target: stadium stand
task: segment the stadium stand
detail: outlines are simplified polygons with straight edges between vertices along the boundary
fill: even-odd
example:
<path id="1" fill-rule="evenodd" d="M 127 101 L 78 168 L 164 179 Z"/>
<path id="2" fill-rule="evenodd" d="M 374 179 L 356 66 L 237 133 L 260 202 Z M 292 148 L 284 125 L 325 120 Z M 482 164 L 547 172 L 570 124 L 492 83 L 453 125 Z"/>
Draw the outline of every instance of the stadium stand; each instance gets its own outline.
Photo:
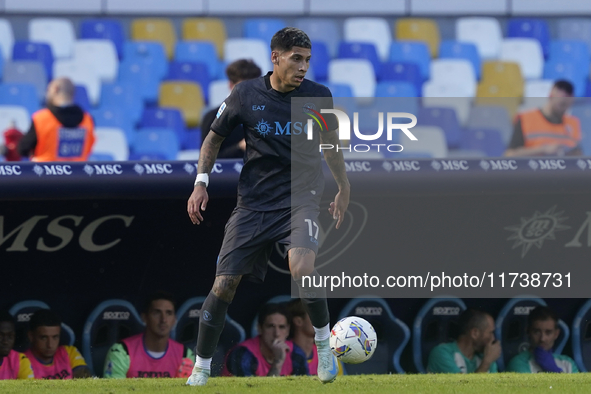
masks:
<path id="1" fill-rule="evenodd" d="M 573 357 L 578 367 L 581 372 L 588 372 L 591 368 L 591 352 L 590 348 L 591 344 L 591 300 L 587 300 L 583 306 L 577 311 L 572 326 L 572 347 Z"/>
<path id="2" fill-rule="evenodd" d="M 28 30 L 29 28 L 29 40 L 35 42 L 45 42 L 49 44 L 53 54 L 56 59 L 70 58 L 72 55 L 74 42 L 76 38 L 73 24 L 69 19 L 63 18 L 34 18 L 29 21 Z"/>

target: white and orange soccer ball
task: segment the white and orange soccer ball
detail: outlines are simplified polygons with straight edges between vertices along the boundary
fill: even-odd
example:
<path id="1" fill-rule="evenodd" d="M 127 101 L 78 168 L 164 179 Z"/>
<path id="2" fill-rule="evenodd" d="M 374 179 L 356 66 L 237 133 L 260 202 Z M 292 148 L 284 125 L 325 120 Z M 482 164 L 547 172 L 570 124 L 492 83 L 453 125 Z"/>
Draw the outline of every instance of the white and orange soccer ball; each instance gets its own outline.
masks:
<path id="1" fill-rule="evenodd" d="M 358 364 L 370 359 L 374 353 L 377 345 L 377 336 L 373 327 L 369 322 L 362 318 L 354 316 L 349 316 L 338 321 L 331 330 L 330 343 L 331 348 L 336 357 L 344 363 L 353 364 Z"/>

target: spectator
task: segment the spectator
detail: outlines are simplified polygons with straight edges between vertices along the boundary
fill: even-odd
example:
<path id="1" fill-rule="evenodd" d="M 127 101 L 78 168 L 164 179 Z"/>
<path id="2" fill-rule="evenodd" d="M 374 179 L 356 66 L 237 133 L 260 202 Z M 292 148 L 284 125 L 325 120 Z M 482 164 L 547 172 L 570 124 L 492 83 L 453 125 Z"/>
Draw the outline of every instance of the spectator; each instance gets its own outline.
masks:
<path id="1" fill-rule="evenodd" d="M 485 372 L 498 372 L 496 361 L 500 356 L 501 352 L 500 342 L 495 340 L 494 333 L 495 326 L 493 318 L 485 312 L 469 309 L 462 313 L 459 319 L 459 336 L 455 342 L 439 344 L 430 352 L 427 370 L 431 373 L 462 373 Z"/>
<path id="2" fill-rule="evenodd" d="M 261 70 L 251 59 L 239 59 L 228 65 L 226 69 L 226 74 L 229 80 L 230 91 L 239 83 L 245 80 L 257 78 L 261 76 Z M 243 158 L 246 147 L 242 125 L 238 125 L 224 141 L 221 146 L 218 156 L 218 158 Z M 204 115 L 201 123 L 202 137 L 202 143 L 210 130 L 211 125 L 215 119 L 218 111 L 218 106 Z"/>
<path id="3" fill-rule="evenodd" d="M 314 339 L 315 335 L 314 327 L 311 322 L 310 318 L 306 312 L 300 299 L 294 299 L 288 303 L 288 310 L 291 316 L 291 332 L 290 337 L 295 346 L 299 347 L 306 356 L 309 374 L 312 375 L 317 375 L 318 360 L 317 351 Z"/>
<path id="4" fill-rule="evenodd" d="M 228 352 L 224 367 L 223 376 L 271 376 L 308 375 L 307 363 L 305 354 L 287 338 L 290 330 L 290 318 L 285 306 L 278 304 L 265 304 L 259 312 L 258 323 L 259 335 L 240 343 Z"/>
<path id="5" fill-rule="evenodd" d="M 575 373 L 579 371 L 575 363 L 570 357 L 554 353 L 553 348 L 554 344 L 560 333 L 557 316 L 552 310 L 544 306 L 538 306 L 531 311 L 528 317 L 528 331 L 530 343 L 530 349 L 522 352 L 511 359 L 506 370 L 510 372 L 531 373 L 545 372 L 570 373 Z"/>
<path id="6" fill-rule="evenodd" d="M 579 119 L 565 113 L 573 105 L 573 86 L 569 81 L 559 80 L 552 87 L 548 100 L 542 108 L 528 111 L 518 115 L 515 120 L 513 135 L 506 156 L 567 156 L 583 155 L 580 147 L 581 137 L 581 129 Z"/>
<path id="7" fill-rule="evenodd" d="M 125 339 L 113 345 L 108 352 L 105 362 L 104 373 L 104 378 L 167 377 L 189 377 L 193 366 L 194 353 L 189 349 L 170 338 L 170 334 L 176 322 L 175 301 L 171 294 L 164 292 L 157 292 L 148 298 L 141 316 L 146 326 L 145 332 Z"/>
<path id="8" fill-rule="evenodd" d="M 40 309 L 35 312 L 30 319 L 28 336 L 31 344 L 29 349 L 24 353 L 30 361 L 36 379 L 66 379 L 90 377 L 91 373 L 84 359 L 75 346 L 60 346 L 61 320 L 59 316 L 53 311 L 46 309 Z"/>
<path id="9" fill-rule="evenodd" d="M 17 150 L 18 142 L 22 139 L 23 135 L 16 127 L 15 121 L 12 121 L 8 129 L 3 132 L 4 140 L 4 145 L 0 145 L 0 155 L 5 156 L 6 161 L 20 161 L 21 157 Z"/>
<path id="10" fill-rule="evenodd" d="M 0 311 L 0 380 L 15 379 L 33 379 L 34 377 L 30 361 L 24 354 L 17 352 L 12 349 L 15 342 L 15 327 L 14 320 L 11 314 L 6 311 Z"/>
<path id="11" fill-rule="evenodd" d="M 75 88 L 72 82 L 66 78 L 54 79 L 47 87 L 46 98 L 47 108 L 38 111 L 33 114 L 30 129 L 18 143 L 18 153 L 25 158 L 31 156 L 32 160 L 41 162 L 52 161 L 83 161 L 87 160 L 95 140 L 94 131 L 94 123 L 92 117 L 73 102 Z"/>

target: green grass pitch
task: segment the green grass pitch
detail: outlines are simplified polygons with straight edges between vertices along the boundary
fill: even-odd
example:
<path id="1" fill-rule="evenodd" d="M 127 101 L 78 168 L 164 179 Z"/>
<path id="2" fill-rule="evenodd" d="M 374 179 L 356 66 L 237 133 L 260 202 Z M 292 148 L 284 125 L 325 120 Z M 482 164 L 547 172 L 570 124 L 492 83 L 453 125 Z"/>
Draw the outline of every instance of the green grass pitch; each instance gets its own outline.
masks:
<path id="1" fill-rule="evenodd" d="M 0 393 L 7 394 L 34 393 L 92 393 L 108 394 L 131 393 L 183 393 L 187 394 L 192 392 L 218 394 L 234 393 L 247 394 L 319 393 L 327 394 L 388 393 L 446 393 L 487 394 L 492 393 L 513 394 L 530 393 L 534 394 L 547 393 L 591 393 L 591 375 L 586 373 L 576 374 L 537 374 L 533 375 L 501 373 L 497 374 L 446 375 L 385 375 L 341 376 L 334 383 L 323 385 L 314 377 L 301 377 L 211 378 L 206 387 L 189 387 L 184 385 L 186 379 L 133 379 L 121 380 L 87 379 L 64 381 L 0 381 Z"/>

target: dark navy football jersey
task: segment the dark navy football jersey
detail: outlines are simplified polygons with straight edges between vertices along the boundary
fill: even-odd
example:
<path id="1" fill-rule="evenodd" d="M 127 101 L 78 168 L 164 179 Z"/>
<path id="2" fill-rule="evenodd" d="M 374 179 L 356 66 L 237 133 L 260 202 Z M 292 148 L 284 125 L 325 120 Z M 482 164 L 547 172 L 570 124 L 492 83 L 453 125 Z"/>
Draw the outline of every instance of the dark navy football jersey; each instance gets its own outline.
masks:
<path id="1" fill-rule="evenodd" d="M 236 85 L 219 109 L 211 129 L 220 136 L 227 137 L 237 125 L 242 124 L 244 129 L 246 144 L 245 162 L 241 172 L 238 188 L 238 206 L 257 211 L 266 211 L 308 204 L 318 204 L 324 188 L 324 177 L 322 171 L 319 147 L 319 133 L 338 129 L 336 117 L 324 116 L 326 123 L 323 128 L 313 128 L 313 140 L 307 138 L 307 121 L 312 118 L 305 108 L 293 112 L 292 99 L 296 102 L 304 102 L 306 106 L 313 108 L 332 108 L 332 95 L 327 87 L 305 79 L 297 89 L 287 93 L 281 93 L 271 88 L 270 73 L 260 78 L 244 81 Z"/>

